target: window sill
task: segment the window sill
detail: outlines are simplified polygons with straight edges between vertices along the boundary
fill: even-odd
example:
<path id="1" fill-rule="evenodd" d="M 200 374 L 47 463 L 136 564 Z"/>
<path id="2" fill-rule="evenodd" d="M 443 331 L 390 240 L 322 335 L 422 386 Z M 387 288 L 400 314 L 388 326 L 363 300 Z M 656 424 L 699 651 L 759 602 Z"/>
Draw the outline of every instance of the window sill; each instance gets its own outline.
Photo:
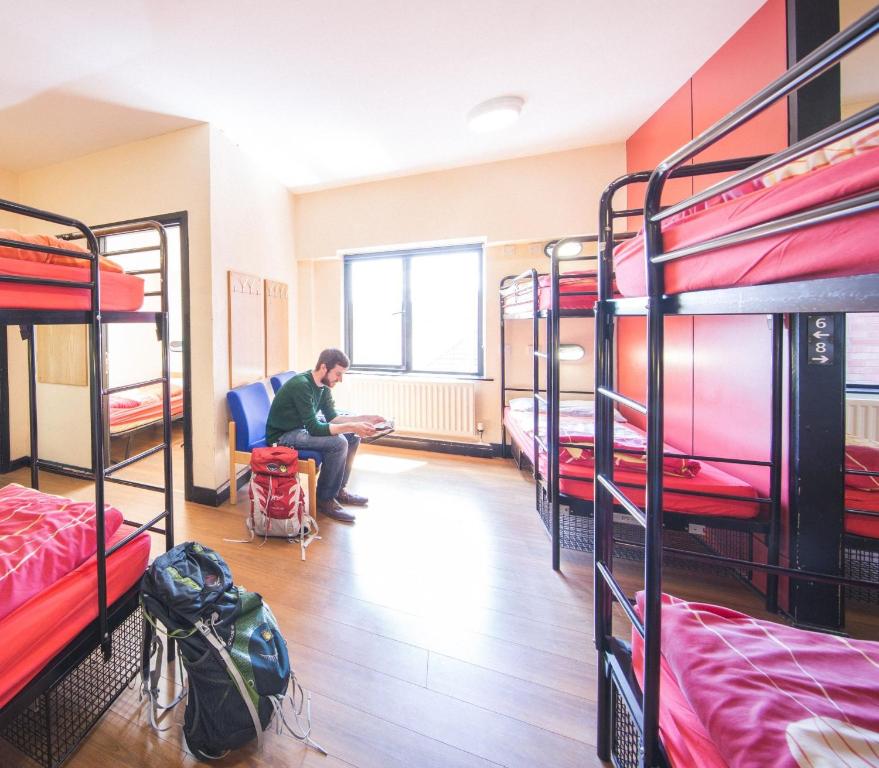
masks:
<path id="1" fill-rule="evenodd" d="M 345 372 L 345 376 L 365 376 L 386 377 L 398 379 L 407 379 L 421 381 L 439 381 L 443 382 L 454 381 L 484 381 L 489 382 L 494 381 L 494 378 L 476 375 L 458 374 L 451 374 L 420 372 L 403 372 L 382 370 L 360 369 L 351 367 Z"/>

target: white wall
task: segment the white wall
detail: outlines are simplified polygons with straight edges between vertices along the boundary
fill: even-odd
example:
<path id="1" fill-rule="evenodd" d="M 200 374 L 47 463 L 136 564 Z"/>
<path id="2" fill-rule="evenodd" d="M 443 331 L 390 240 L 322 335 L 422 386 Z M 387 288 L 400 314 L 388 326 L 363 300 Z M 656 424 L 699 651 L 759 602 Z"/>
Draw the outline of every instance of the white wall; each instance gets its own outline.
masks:
<path id="1" fill-rule="evenodd" d="M 505 243 L 541 242 L 565 235 L 596 232 L 600 194 L 608 182 L 625 172 L 625 150 L 622 144 L 580 149 L 296 195 L 296 245 L 300 277 L 298 332 L 301 340 L 296 361 L 299 369 L 312 365 L 320 348 L 342 345 L 342 254 L 347 250 L 465 238 L 485 238 L 487 242 L 485 278 L 486 376 L 497 380 L 480 385 L 477 404 L 477 418 L 486 424 L 486 440 L 499 441 L 499 352 L 497 287 L 503 275 L 515 274 L 532 265 L 545 269 L 547 262 L 539 249 L 498 247 Z"/>
<path id="2" fill-rule="evenodd" d="M 217 439 L 212 426 L 214 422 L 212 387 L 213 349 L 211 318 L 212 293 L 211 266 L 209 128 L 203 125 L 99 152 L 44 168 L 23 173 L 19 176 L 20 200 L 32 206 L 66 214 L 90 224 L 97 224 L 187 210 L 189 214 L 191 318 L 192 322 L 193 401 L 190 405 L 193 419 L 193 467 L 195 484 L 214 487 L 214 453 L 217 448 Z M 41 396 L 40 426 L 41 456 L 51 458 L 65 454 L 74 444 L 88 463 L 89 439 L 88 388 L 65 388 L 73 391 L 65 398 Z M 26 401 L 13 401 L 13 408 L 26 409 Z M 62 427 L 71 417 L 77 422 Z"/>
<path id="3" fill-rule="evenodd" d="M 286 283 L 290 286 L 291 318 L 295 318 L 295 298 L 297 294 L 293 207 L 292 197 L 286 188 L 272 178 L 234 145 L 224 133 L 212 128 L 210 146 L 211 170 L 211 213 L 212 279 L 214 286 L 214 301 L 211 318 L 214 356 L 213 373 L 214 430 L 220 450 L 215 454 L 214 475 L 217 487 L 228 478 L 227 438 L 228 422 L 225 397 L 229 387 L 227 271 L 235 270 Z M 291 334 L 291 361 L 296 337 Z"/>

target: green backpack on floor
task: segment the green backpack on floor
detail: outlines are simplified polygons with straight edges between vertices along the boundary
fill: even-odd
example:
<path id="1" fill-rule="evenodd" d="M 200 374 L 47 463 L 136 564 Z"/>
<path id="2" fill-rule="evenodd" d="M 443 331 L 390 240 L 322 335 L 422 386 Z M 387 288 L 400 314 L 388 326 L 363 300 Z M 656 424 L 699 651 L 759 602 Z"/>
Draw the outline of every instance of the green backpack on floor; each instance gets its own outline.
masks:
<path id="1" fill-rule="evenodd" d="M 142 667 L 142 692 L 150 698 L 150 720 L 155 729 L 157 710 L 173 707 L 182 699 L 184 693 L 164 708 L 158 704 L 158 687 L 163 656 L 161 633 L 176 641 L 188 679 L 185 691 L 187 698 L 183 730 L 186 747 L 199 759 L 216 759 L 256 738 L 260 747 L 264 732 L 274 717 L 279 732 L 284 726 L 296 738 L 322 752 L 321 748 L 311 740 L 310 695 L 304 692 L 291 669 L 286 643 L 273 614 L 260 595 L 233 584 L 229 567 L 217 552 L 194 542 L 186 542 L 157 557 L 145 574 L 141 586 L 141 601 L 148 628 Z M 284 706 L 288 703 L 296 728 L 289 725 Z M 304 711 L 306 723 L 303 729 L 298 722 Z"/>

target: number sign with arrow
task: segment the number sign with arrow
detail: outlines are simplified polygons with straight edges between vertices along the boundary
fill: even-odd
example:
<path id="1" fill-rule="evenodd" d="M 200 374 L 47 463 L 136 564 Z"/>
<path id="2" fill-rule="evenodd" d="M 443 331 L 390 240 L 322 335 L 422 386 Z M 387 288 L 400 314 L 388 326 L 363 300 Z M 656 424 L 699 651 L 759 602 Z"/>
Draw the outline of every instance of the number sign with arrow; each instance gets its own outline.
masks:
<path id="1" fill-rule="evenodd" d="M 808 315 L 808 343 L 807 352 L 809 365 L 833 365 L 835 361 L 833 340 L 834 332 L 834 317 L 826 315 Z"/>

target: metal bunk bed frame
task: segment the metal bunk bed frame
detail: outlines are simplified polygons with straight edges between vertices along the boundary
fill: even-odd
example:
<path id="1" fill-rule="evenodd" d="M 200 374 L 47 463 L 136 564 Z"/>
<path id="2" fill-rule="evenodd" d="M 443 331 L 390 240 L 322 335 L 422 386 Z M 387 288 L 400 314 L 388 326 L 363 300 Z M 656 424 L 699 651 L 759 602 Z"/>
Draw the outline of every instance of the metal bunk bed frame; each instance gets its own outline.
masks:
<path id="1" fill-rule="evenodd" d="M 164 228 L 153 220 L 92 229 L 78 220 L 0 199 L 0 210 L 75 230 L 61 239 L 84 239 L 89 253 L 4 239 L 0 239 L 1 246 L 75 257 L 89 262 L 90 272 L 87 282 L 0 274 L 0 282 L 88 289 L 91 303 L 88 310 L 0 309 L 0 331 L 17 324 L 28 347 L 28 373 L 31 486 L 39 490 L 39 471 L 44 470 L 95 482 L 96 559 L 98 616 L 0 711 L 0 735 L 44 766 L 57 766 L 66 759 L 139 670 L 143 632 L 139 615 L 139 582 L 114 603 L 108 606 L 106 558 L 146 531 L 164 535 L 166 550 L 174 546 L 169 365 L 169 336 L 167 282 L 167 242 Z M 37 430 L 35 325 L 84 324 L 89 328 L 89 361 L 92 468 L 73 467 L 40 459 Z M 162 384 L 163 442 L 120 462 L 109 463 L 108 395 L 152 384 Z M 109 388 L 105 383 L 103 325 L 109 323 L 154 323 L 161 346 L 161 378 Z M 158 275 L 161 289 L 143 294 L 160 298 L 160 311 L 102 311 L 99 256 L 117 256 L 159 250 L 159 267 L 128 272 L 137 275 Z M 106 481 L 163 494 L 163 510 L 146 522 L 123 521 L 136 529 L 111 546 L 106 546 L 104 518 Z M 116 477 L 117 472 L 160 451 L 164 451 L 162 485 L 147 483 Z M 159 245 L 101 252 L 98 238 L 143 230 L 156 231 Z M 96 668 L 101 679 L 95 679 Z"/>
<path id="2" fill-rule="evenodd" d="M 613 300 L 611 292 L 613 212 L 609 202 L 617 183 L 611 185 L 602 200 L 601 230 L 603 238 L 597 311 L 596 419 L 597 423 L 595 601 L 596 644 L 598 651 L 598 756 L 624 768 L 661 766 L 668 762 L 659 738 L 659 694 L 662 580 L 663 334 L 663 317 L 672 314 L 766 314 L 820 312 L 879 311 L 879 275 L 874 274 L 665 295 L 663 283 L 663 264 L 675 259 L 879 208 L 879 193 L 862 194 L 673 251 L 663 252 L 661 222 L 675 213 L 803 155 L 831 139 L 840 138 L 879 121 L 879 107 L 874 106 L 798 142 L 776 154 L 749 164 L 683 164 L 768 107 L 818 76 L 879 31 L 879 7 L 857 22 L 834 36 L 745 103 L 661 163 L 649 177 L 644 210 L 648 297 L 644 299 Z M 613 481 L 611 409 L 614 401 L 636 408 L 648 418 L 648 481 L 645 511 L 638 508 Z M 648 385 L 646 405 L 633 402 L 613 390 L 612 341 L 615 316 L 646 312 L 648 320 Z M 613 573 L 612 508 L 615 500 L 645 528 L 645 616 L 640 619 Z M 663 186 L 670 177 L 737 169 L 733 166 L 747 168 L 703 192 L 664 210 L 660 203 Z M 747 563 L 716 555 L 684 553 L 697 559 L 742 565 L 773 575 L 827 585 L 872 588 L 876 584 L 840 576 L 767 564 Z M 613 636 L 612 602 L 617 602 L 644 642 L 643 690 L 634 677 L 629 645 Z M 800 436 L 792 432 L 792 456 L 798 457 Z M 773 442 L 780 438 L 777 425 L 773 427 Z M 794 466 L 791 477 L 799 479 Z"/>
<path id="3" fill-rule="evenodd" d="M 561 390 L 559 373 L 560 319 L 565 318 L 593 318 L 595 312 L 590 308 L 560 308 L 561 295 L 559 261 L 596 261 L 594 256 L 559 257 L 559 250 L 564 244 L 598 242 L 597 234 L 564 238 L 548 243 L 545 251 L 551 262 L 550 277 L 551 302 L 549 308 L 541 309 L 539 305 L 539 278 L 547 275 L 532 268 L 516 276 L 506 276 L 500 281 L 499 307 L 501 371 L 500 377 L 501 397 L 501 456 L 507 457 L 507 440 L 504 413 L 507 392 L 531 392 L 533 405 L 533 450 L 532 475 L 535 481 L 535 506 L 548 530 L 551 540 L 553 570 L 559 570 L 562 541 L 561 505 L 565 504 L 571 509 L 573 518 L 584 519 L 592 514 L 592 504 L 587 500 L 559 493 L 559 399 L 562 394 L 594 395 L 593 390 Z M 530 319 L 532 323 L 532 389 L 506 386 L 506 320 Z M 531 310 L 528 314 L 505 317 L 504 289 L 527 282 L 531 284 Z M 547 410 L 547 433 L 545 442 L 539 435 L 539 409 L 542 404 Z M 537 459 L 540 451 L 547 454 L 547 477 L 541 477 Z M 564 297 L 597 296 L 594 291 L 565 291 Z M 545 321 L 545 352 L 540 349 L 540 319 Z M 540 359 L 545 363 L 544 376 L 545 388 L 540 387 Z M 573 548 L 591 550 L 589 538 L 583 545 L 575 544 Z M 577 531 L 565 540 L 573 542 Z M 521 469 L 521 451 L 516 462 Z"/>

